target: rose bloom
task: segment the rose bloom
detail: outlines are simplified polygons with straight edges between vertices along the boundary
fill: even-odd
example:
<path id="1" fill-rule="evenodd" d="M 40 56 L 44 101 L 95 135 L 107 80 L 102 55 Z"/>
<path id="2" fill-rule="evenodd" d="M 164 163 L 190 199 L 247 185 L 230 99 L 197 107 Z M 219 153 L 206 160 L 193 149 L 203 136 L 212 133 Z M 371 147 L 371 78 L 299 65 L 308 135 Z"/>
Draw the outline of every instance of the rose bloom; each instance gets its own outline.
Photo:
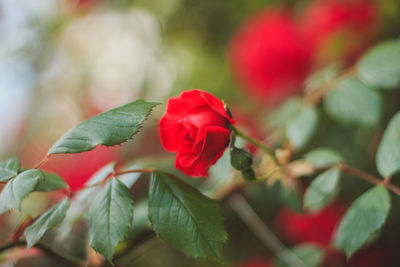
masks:
<path id="1" fill-rule="evenodd" d="M 330 0 L 318 1 L 314 0 L 308 7 L 303 14 L 302 26 L 304 34 L 310 42 L 317 55 L 320 64 L 330 60 L 336 61 L 342 57 L 347 63 L 352 64 L 357 57 L 361 55 L 378 32 L 379 26 L 379 9 L 373 0 Z"/>
<path id="2" fill-rule="evenodd" d="M 233 38 L 230 44 L 230 51 L 229 55 L 233 70 L 242 86 L 245 89 L 256 99 L 265 102 L 271 102 L 283 99 L 288 96 L 301 91 L 303 82 L 310 70 L 312 55 L 307 39 L 302 36 L 300 29 L 290 13 L 286 10 L 274 9 L 267 9 L 246 21 Z"/>
<path id="3" fill-rule="evenodd" d="M 177 97 L 171 98 L 168 100 L 166 112 L 159 122 L 159 132 L 162 146 L 168 151 L 177 153 L 175 163 L 175 167 L 187 175 L 195 177 L 204 176 L 208 177 L 208 168 L 215 163 L 222 155 L 229 143 L 231 133 L 229 126 L 233 121 L 228 114 L 220 100 L 207 92 L 196 89 L 189 91 L 184 91 Z"/>
<path id="4" fill-rule="evenodd" d="M 391 260 L 391 256 L 383 244 L 374 243 L 364 248 L 357 252 L 348 260 L 343 252 L 332 247 L 334 234 L 345 212 L 345 207 L 336 203 L 330 205 L 318 212 L 310 214 L 302 213 L 298 213 L 288 209 L 284 208 L 277 213 L 276 223 L 286 240 L 293 244 L 312 243 L 320 247 L 325 253 L 321 266 L 327 266 L 325 267 L 335 266 L 368 267 L 387 266 Z"/>

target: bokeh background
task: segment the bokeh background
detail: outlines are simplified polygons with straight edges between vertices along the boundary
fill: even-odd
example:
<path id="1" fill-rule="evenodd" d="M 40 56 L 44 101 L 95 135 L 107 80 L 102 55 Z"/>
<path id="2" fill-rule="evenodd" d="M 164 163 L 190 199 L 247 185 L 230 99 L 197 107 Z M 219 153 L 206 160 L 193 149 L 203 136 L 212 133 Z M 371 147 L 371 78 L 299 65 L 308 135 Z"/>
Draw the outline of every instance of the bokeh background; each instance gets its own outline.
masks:
<path id="1" fill-rule="evenodd" d="M 162 102 L 184 90 L 199 88 L 214 94 L 228 104 L 239 125 L 253 136 L 272 144 L 279 142 L 279 133 L 273 130 L 267 117 L 280 103 L 313 87 L 307 78 L 318 69 L 328 69 L 325 79 L 351 67 L 370 46 L 382 40 L 398 37 L 400 32 L 400 2 L 396 0 L 308 0 L 234 0 L 228 1 L 214 0 L 0 0 L 0 159 L 17 155 L 25 167 L 31 167 L 43 157 L 48 149 L 61 135 L 81 121 L 106 110 L 139 99 Z M 261 185 L 247 186 L 244 190 L 258 214 L 288 246 L 305 243 L 310 243 L 327 248 L 333 232 L 350 201 L 366 188 L 366 184 L 356 184 L 341 195 L 344 203 L 335 203 L 318 214 L 305 214 L 283 206 L 275 187 Z M 99 168 L 112 161 L 117 161 L 124 165 L 155 163 L 162 166 L 172 166 L 173 158 L 162 150 L 158 140 L 157 124 L 164 107 L 159 107 L 147 122 L 144 130 L 131 142 L 112 148 L 100 148 L 77 155 L 56 155 L 45 165 L 45 169 L 59 173 L 68 183 L 72 190 L 78 190 Z M 227 266 L 273 266 L 272 254 L 237 217 L 227 203 L 221 203 L 230 237 L 224 252 Z M 218 263 L 189 259 L 160 241 L 139 254 L 135 248 L 141 247 L 152 233 L 143 226 L 126 245 L 132 246 L 132 252 L 120 258 L 119 266 L 219 266 Z M 324 266 L 399 266 L 394 252 L 399 243 L 389 236 L 400 229 L 395 228 L 347 261 L 343 253 L 333 250 L 324 261 Z M 371 152 L 361 140 L 366 140 L 373 146 L 374 139 L 369 130 L 355 131 L 334 125 L 319 134 L 319 144 L 333 143 L 356 165 L 369 168 Z M 22 213 L 16 212 L 0 217 L 0 241 L 5 242 L 20 223 L 46 209 L 59 195 L 35 193 L 28 198 Z M 234 176 L 225 155 L 212 170 L 210 181 L 190 181 L 202 188 L 204 192 L 213 192 Z M 4 265 L 15 261 L 16 266 L 55 266 L 54 260 L 34 250 L 27 255 L 23 249 L 5 256 Z M 102 260 L 84 249 L 87 243 L 87 231 L 83 222 L 76 232 L 75 248 L 94 265 L 102 265 Z M 136 201 L 145 201 L 147 183 L 140 182 L 131 190 Z M 399 95 L 388 95 L 387 108 L 394 111 L 399 107 Z M 358 146 L 348 136 L 359 137 Z"/>

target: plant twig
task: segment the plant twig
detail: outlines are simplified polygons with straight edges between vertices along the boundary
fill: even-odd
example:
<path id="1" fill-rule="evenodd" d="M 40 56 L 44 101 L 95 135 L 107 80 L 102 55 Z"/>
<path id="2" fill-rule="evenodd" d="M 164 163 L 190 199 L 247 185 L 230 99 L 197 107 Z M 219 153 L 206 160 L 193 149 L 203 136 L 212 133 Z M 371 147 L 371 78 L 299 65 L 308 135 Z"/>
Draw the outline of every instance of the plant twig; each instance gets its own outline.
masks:
<path id="1" fill-rule="evenodd" d="M 146 173 L 151 173 L 155 171 L 155 169 L 153 168 L 145 168 L 141 169 L 137 169 L 122 171 L 115 172 L 111 175 L 117 176 L 131 173 L 139 173 L 137 172 Z"/>
<path id="2" fill-rule="evenodd" d="M 33 169 L 37 169 L 44 165 L 50 158 L 52 156 L 49 154 L 47 154 L 42 160 L 33 167 Z"/>
<path id="3" fill-rule="evenodd" d="M 72 258 L 65 255 L 56 251 L 50 247 L 46 245 L 39 243 L 33 246 L 39 249 L 46 254 L 61 262 L 65 263 L 71 266 L 77 266 L 81 265 L 81 262 L 77 259 Z M 11 249 L 22 246 L 26 246 L 27 243 L 24 241 L 19 241 L 15 243 L 10 242 L 0 246 L 0 254 L 10 249 Z"/>
<path id="4" fill-rule="evenodd" d="M 316 104 L 321 101 L 323 97 L 339 83 L 342 79 L 346 77 L 351 76 L 356 72 L 356 68 L 357 67 L 353 66 L 334 79 L 324 84 L 309 94 L 305 96 L 305 101 L 306 101 L 311 104 Z"/>
<path id="5" fill-rule="evenodd" d="M 373 184 L 386 186 L 385 187 L 394 193 L 400 196 L 400 188 L 394 185 L 388 180 L 387 179 L 383 180 L 379 178 L 373 176 L 361 170 L 354 168 L 342 163 L 342 164 L 339 165 L 340 170 L 344 172 L 348 173 L 365 180 Z"/>
<path id="6" fill-rule="evenodd" d="M 231 125 L 232 130 L 239 136 L 248 142 L 256 146 L 261 149 L 261 150 L 272 158 L 275 162 L 275 163 L 279 165 L 279 164 L 273 152 L 267 147 L 259 141 L 249 136 L 243 132 L 232 126 Z"/>
<path id="7" fill-rule="evenodd" d="M 270 229 L 263 222 L 255 212 L 243 196 L 239 194 L 233 194 L 229 199 L 229 203 L 232 208 L 249 228 L 258 238 L 265 246 L 273 252 L 290 266 L 297 267 L 306 267 L 304 263 L 276 237 Z"/>

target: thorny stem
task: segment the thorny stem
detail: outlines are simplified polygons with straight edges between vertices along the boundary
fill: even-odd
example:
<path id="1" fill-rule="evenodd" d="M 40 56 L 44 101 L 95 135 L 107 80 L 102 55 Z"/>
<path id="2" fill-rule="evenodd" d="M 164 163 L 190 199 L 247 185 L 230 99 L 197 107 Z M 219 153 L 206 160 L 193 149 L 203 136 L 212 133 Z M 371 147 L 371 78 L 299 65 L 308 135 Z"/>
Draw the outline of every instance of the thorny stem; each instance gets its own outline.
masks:
<path id="1" fill-rule="evenodd" d="M 271 250 L 276 255 L 288 264 L 288 266 L 299 267 L 305 267 L 305 264 L 290 250 L 283 244 L 263 222 L 255 212 L 250 205 L 242 195 L 238 194 L 233 194 L 229 199 L 229 203 L 232 208 L 249 228 L 267 248 Z"/>
<path id="2" fill-rule="evenodd" d="M 331 90 L 342 80 L 346 77 L 351 76 L 356 72 L 356 67 L 354 66 L 348 69 L 340 75 L 334 79 L 324 84 L 309 94 L 305 96 L 305 101 L 306 101 L 311 104 L 316 104 L 321 101 L 324 96 Z"/>
<path id="3" fill-rule="evenodd" d="M 342 163 L 342 164 L 339 165 L 340 170 L 344 172 L 348 173 L 363 179 L 369 182 L 370 183 L 378 185 L 382 185 L 394 193 L 400 196 L 400 188 L 392 184 L 389 179 L 382 180 L 382 179 L 373 176 L 363 171 L 349 166 Z"/>
<path id="4" fill-rule="evenodd" d="M 155 169 L 153 168 L 145 168 L 141 169 L 137 169 L 122 171 L 120 171 L 112 173 L 113 176 L 117 176 L 125 174 L 134 173 L 139 173 L 137 172 L 144 173 L 151 173 L 155 171 Z"/>
<path id="5" fill-rule="evenodd" d="M 50 159 L 51 155 L 49 154 L 47 154 L 42 160 L 33 167 L 33 169 L 38 169 L 42 166 Z"/>
<path id="6" fill-rule="evenodd" d="M 77 259 L 70 257 L 58 252 L 52 248 L 46 245 L 39 243 L 33 246 L 39 249 L 46 254 L 54 258 L 71 266 L 79 266 L 80 261 Z M 21 246 L 26 246 L 27 243 L 24 241 L 19 241 L 16 243 L 12 243 L 12 242 L 4 244 L 5 245 L 0 246 L 0 254 L 7 250 Z"/>
<path id="7" fill-rule="evenodd" d="M 75 191 L 74 193 L 76 193 L 85 189 L 95 187 L 103 183 L 109 179 L 107 178 L 114 177 L 118 177 L 116 176 L 132 173 L 151 173 L 156 169 L 152 168 L 144 168 L 142 169 L 136 169 L 128 170 L 124 171 L 112 172 L 103 180 L 98 182 L 84 187 Z"/>

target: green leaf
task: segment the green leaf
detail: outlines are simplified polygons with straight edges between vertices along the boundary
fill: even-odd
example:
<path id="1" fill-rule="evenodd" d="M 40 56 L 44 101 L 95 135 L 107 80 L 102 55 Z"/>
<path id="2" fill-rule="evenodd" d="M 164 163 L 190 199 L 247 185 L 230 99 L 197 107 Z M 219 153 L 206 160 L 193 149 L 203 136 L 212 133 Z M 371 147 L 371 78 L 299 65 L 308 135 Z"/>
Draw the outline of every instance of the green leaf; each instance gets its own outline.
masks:
<path id="1" fill-rule="evenodd" d="M 313 73 L 309 76 L 305 82 L 305 89 L 306 95 L 308 92 L 308 94 L 324 86 L 330 82 L 339 75 L 341 70 L 341 66 L 338 64 L 333 64 L 331 65 L 323 68 Z"/>
<path id="2" fill-rule="evenodd" d="M 335 88 L 328 93 L 324 99 L 324 107 L 326 111 L 332 118 L 345 125 L 353 125 L 363 127 L 368 127 L 376 125 L 379 121 L 382 111 L 382 100 L 380 95 L 355 78 L 348 78 L 339 82 Z"/>
<path id="3" fill-rule="evenodd" d="M 65 199 L 44 213 L 31 225 L 25 230 L 25 234 L 27 242 L 27 248 L 28 250 L 40 240 L 46 232 L 60 223 L 64 218 L 70 205 L 69 199 L 65 197 Z"/>
<path id="4" fill-rule="evenodd" d="M 253 181 L 257 178 L 256 177 L 254 170 L 252 168 L 248 168 L 248 169 L 243 170 L 242 169 L 241 174 L 243 178 L 244 179 L 248 181 Z"/>
<path id="5" fill-rule="evenodd" d="M 367 240 L 377 231 L 382 227 L 387 217 L 390 207 L 390 196 L 386 188 L 380 185 L 378 185 L 370 189 L 355 200 L 346 213 L 338 228 L 335 238 L 335 245 L 340 248 L 344 249 L 348 257 L 349 257 L 364 245 Z"/>
<path id="6" fill-rule="evenodd" d="M 293 210 L 297 212 L 301 212 L 303 211 L 302 204 L 302 198 L 298 188 L 286 187 L 280 182 L 278 183 L 277 183 L 279 195 L 280 199 L 284 205 Z"/>
<path id="7" fill-rule="evenodd" d="M 6 181 L 16 176 L 17 175 L 20 168 L 20 163 L 18 159 L 16 158 L 12 158 L 5 161 L 1 161 L 0 164 L 0 181 Z"/>
<path id="8" fill-rule="evenodd" d="M 317 111 L 314 107 L 310 106 L 302 106 L 299 112 L 289 120 L 286 129 L 286 135 L 291 143 L 296 149 L 300 149 L 304 147 L 310 139 L 314 133 L 317 127 L 318 121 L 318 115 Z"/>
<path id="9" fill-rule="evenodd" d="M 175 178 L 161 172 L 157 171 L 153 173 L 150 187 L 149 204 L 149 217 L 154 229 L 165 241 L 186 254 L 195 257 L 215 259 L 221 261 L 221 251 L 227 237 L 219 207 L 217 202 L 201 194 L 198 190 Z"/>
<path id="10" fill-rule="evenodd" d="M 250 168 L 253 162 L 253 158 L 250 152 L 247 151 L 241 148 L 233 147 L 231 150 L 231 165 L 237 170 L 246 170 Z"/>
<path id="11" fill-rule="evenodd" d="M 73 128 L 57 141 L 49 151 L 48 154 L 65 153 L 77 153 L 91 150 L 98 145 L 112 146 L 115 145 L 120 144 L 132 138 L 134 134 L 138 132 L 142 124 L 150 113 L 153 107 L 159 103 L 152 103 L 141 100 L 137 100 L 128 104 L 107 111 L 91 118 L 79 124 Z"/>
<path id="12" fill-rule="evenodd" d="M 305 160 L 310 163 L 315 167 L 319 168 L 323 168 L 338 164 L 342 161 L 342 157 L 335 151 L 328 148 L 317 148 L 305 154 Z"/>
<path id="13" fill-rule="evenodd" d="M 146 199 L 135 203 L 134 214 L 133 219 L 132 226 L 129 232 L 128 237 L 129 239 L 135 236 L 142 231 L 148 228 L 150 229 L 150 225 L 148 217 L 148 200 Z"/>
<path id="14" fill-rule="evenodd" d="M 335 196 L 337 192 L 339 182 L 340 174 L 340 170 L 337 168 L 332 168 L 317 176 L 308 187 L 306 192 L 304 196 L 304 207 L 311 211 L 317 211 L 321 209 L 331 202 Z"/>
<path id="15" fill-rule="evenodd" d="M 131 226 L 133 215 L 133 202 L 130 195 L 129 189 L 121 182 L 115 178 L 111 178 L 107 183 L 107 184 L 96 196 L 91 203 L 88 215 L 89 220 L 90 242 L 91 247 L 103 255 L 110 262 L 112 262 L 112 258 L 116 247 L 120 241 L 124 238 Z"/>
<path id="16" fill-rule="evenodd" d="M 41 178 L 35 188 L 35 191 L 42 192 L 47 192 L 62 189 L 68 189 L 68 185 L 67 184 L 58 174 L 54 173 L 50 173 L 45 172 L 42 180 Z"/>
<path id="17" fill-rule="evenodd" d="M 284 125 L 294 116 L 301 110 L 302 104 L 302 100 L 299 98 L 292 98 L 288 100 L 283 104 L 275 111 L 270 114 L 268 122 L 269 123 L 271 128 L 275 128 Z"/>
<path id="18" fill-rule="evenodd" d="M 0 215 L 7 211 L 11 209 L 19 209 L 22 201 L 26 196 L 34 190 L 40 179 L 43 179 L 43 174 L 40 170 L 32 169 L 33 170 L 28 170 L 21 173 L 7 183 L 0 195 Z"/>
<path id="19" fill-rule="evenodd" d="M 384 177 L 389 177 L 396 173 L 400 170 L 400 112 L 397 112 L 392 118 L 389 123 L 385 131 L 383 136 L 377 152 L 376 159 L 377 168 L 380 174 Z"/>
<path id="20" fill-rule="evenodd" d="M 390 40 L 377 45 L 374 47 L 362 57 L 358 64 L 357 69 L 358 75 L 360 79 L 368 85 L 373 87 L 385 89 L 394 89 L 398 87 L 400 83 L 400 42 L 396 40 Z"/>
<path id="21" fill-rule="evenodd" d="M 289 267 L 294 266 L 288 262 L 289 254 L 290 253 L 298 258 L 299 264 L 297 265 L 308 267 L 316 267 L 320 266 L 320 264 L 323 258 L 323 251 L 317 246 L 310 244 L 303 244 L 295 247 L 290 251 L 286 251 L 282 253 L 277 255 L 277 259 L 275 261 L 275 267 Z"/>

